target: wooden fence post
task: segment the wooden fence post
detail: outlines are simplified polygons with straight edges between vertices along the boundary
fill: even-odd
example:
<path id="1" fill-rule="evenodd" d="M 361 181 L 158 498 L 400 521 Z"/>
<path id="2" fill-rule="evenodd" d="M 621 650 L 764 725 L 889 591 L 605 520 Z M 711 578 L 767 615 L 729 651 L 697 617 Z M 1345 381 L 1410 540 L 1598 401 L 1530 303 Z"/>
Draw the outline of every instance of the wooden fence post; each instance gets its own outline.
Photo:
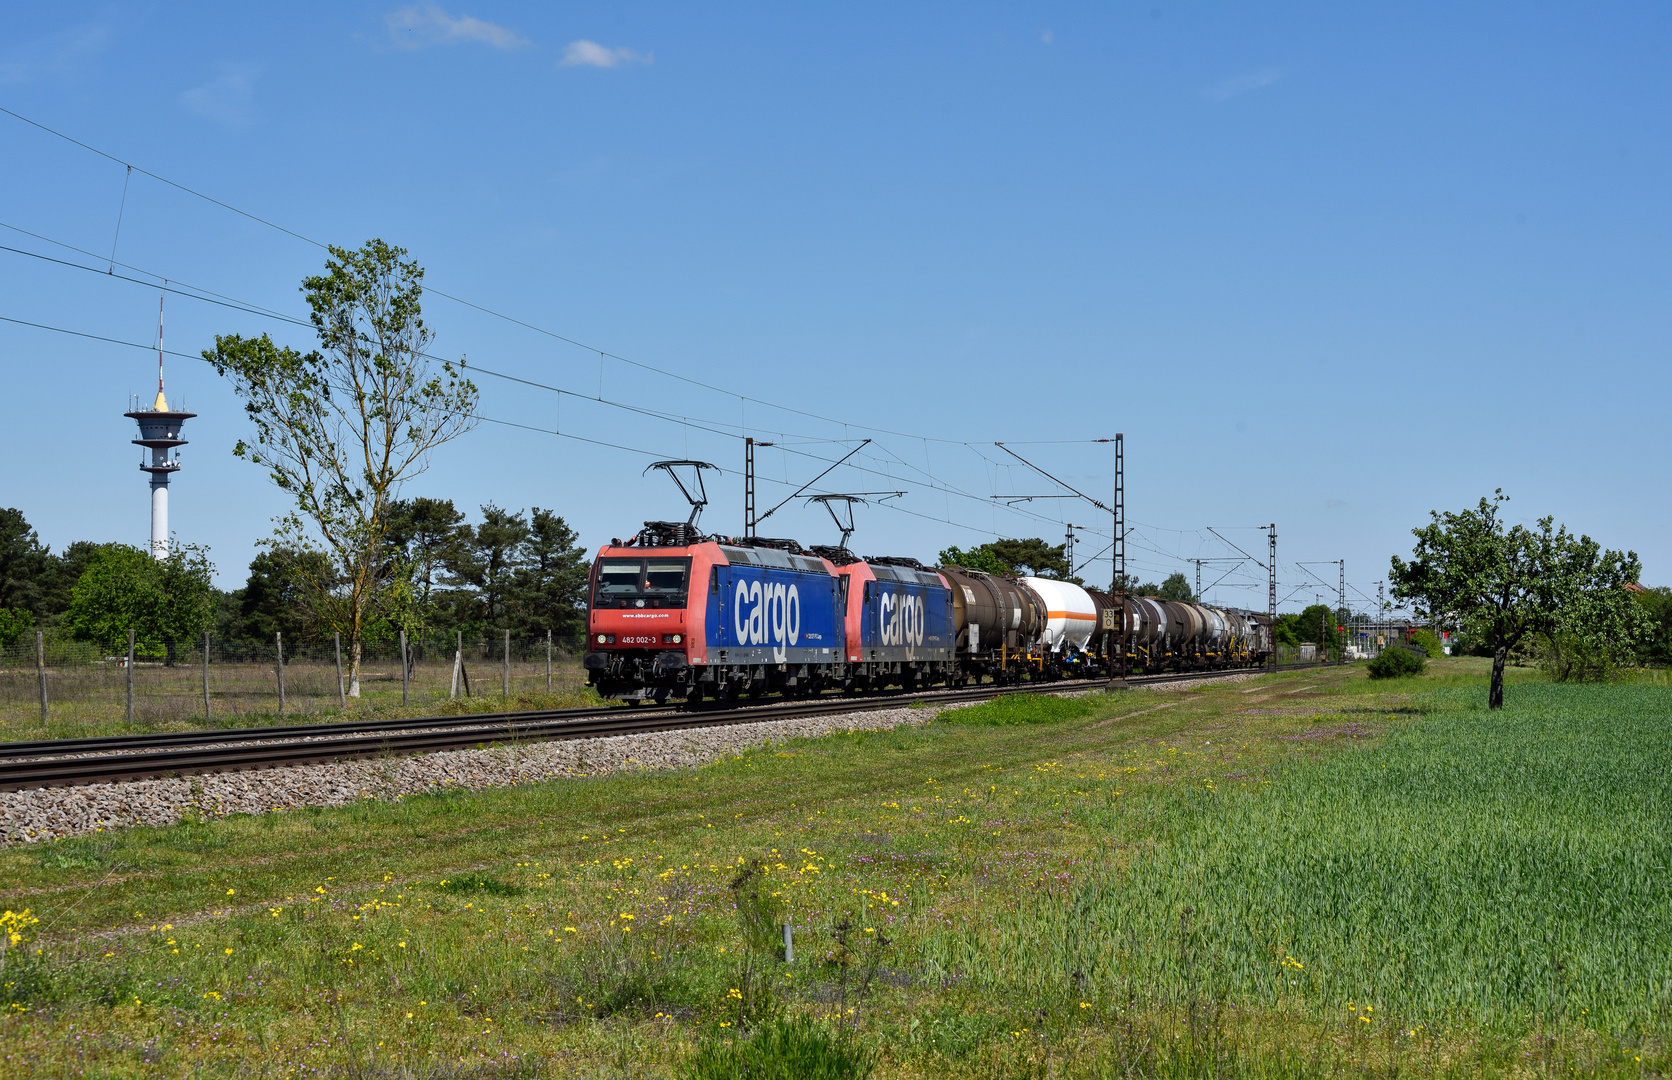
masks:
<path id="1" fill-rule="evenodd" d="M 502 699 L 508 698 L 510 669 L 510 630 L 504 630 L 503 649 L 502 690 Z"/>
<path id="2" fill-rule="evenodd" d="M 277 677 L 279 704 L 279 715 L 282 719 L 285 713 L 286 703 L 284 671 L 284 662 L 282 646 L 282 632 L 276 632 L 275 637 L 277 661 Z"/>
<path id="3" fill-rule="evenodd" d="M 130 628 L 127 633 L 126 690 L 126 722 L 132 724 L 134 717 L 134 678 L 135 656 L 135 630 Z"/>
<path id="4" fill-rule="evenodd" d="M 552 634 L 549 627 L 546 634 L 546 688 L 549 695 L 552 691 Z"/>
<path id="5" fill-rule="evenodd" d="M 402 703 L 405 708 L 409 703 L 409 681 L 408 648 L 406 632 L 403 628 L 400 632 L 400 648 L 402 671 Z"/>
<path id="6" fill-rule="evenodd" d="M 341 708 L 346 708 L 346 695 L 343 678 L 341 653 L 340 632 L 334 632 L 334 640 L 336 671 L 337 682 L 339 691 L 339 704 Z"/>
<path id="7" fill-rule="evenodd" d="M 206 723 L 212 722 L 209 670 L 210 636 L 207 630 L 203 636 L 203 656 L 202 660 L 203 676 L 203 687 L 204 715 Z"/>
<path id="8" fill-rule="evenodd" d="M 48 720 L 48 695 L 44 657 L 44 633 L 38 629 L 36 635 L 38 677 L 41 714 L 41 719 L 44 726 Z"/>

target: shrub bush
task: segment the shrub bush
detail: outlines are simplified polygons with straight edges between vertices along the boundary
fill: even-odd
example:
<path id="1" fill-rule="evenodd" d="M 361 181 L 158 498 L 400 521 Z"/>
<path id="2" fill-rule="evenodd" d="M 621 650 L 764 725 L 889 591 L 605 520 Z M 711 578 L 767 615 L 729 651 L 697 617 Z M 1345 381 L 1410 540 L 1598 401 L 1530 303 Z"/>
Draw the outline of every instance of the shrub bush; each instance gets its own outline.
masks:
<path id="1" fill-rule="evenodd" d="M 1424 629 L 1416 631 L 1410 635 L 1409 642 L 1423 649 L 1429 658 L 1441 658 L 1445 653 L 1439 636 L 1432 631 Z"/>
<path id="2" fill-rule="evenodd" d="M 1555 682 L 1605 682 L 1618 677 L 1621 664 L 1620 650 L 1610 644 L 1587 635 L 1570 631 L 1563 631 L 1546 637 L 1539 645 L 1538 651 L 1541 664 Z"/>
<path id="3" fill-rule="evenodd" d="M 1426 658 L 1414 649 L 1398 645 L 1393 645 L 1384 649 L 1381 654 L 1369 662 L 1367 668 L 1370 678 L 1377 679 L 1408 677 L 1422 673 L 1426 665 Z"/>

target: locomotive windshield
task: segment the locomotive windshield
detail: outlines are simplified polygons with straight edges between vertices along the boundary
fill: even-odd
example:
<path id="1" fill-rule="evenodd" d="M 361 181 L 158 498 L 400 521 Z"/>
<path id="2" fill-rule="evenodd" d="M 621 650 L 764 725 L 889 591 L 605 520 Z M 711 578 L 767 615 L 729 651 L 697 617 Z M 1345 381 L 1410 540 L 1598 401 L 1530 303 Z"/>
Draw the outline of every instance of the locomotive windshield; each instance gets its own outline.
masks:
<path id="1" fill-rule="evenodd" d="M 689 558 L 663 558 L 646 559 L 630 558 L 607 558 L 600 560 L 596 580 L 595 607 L 682 607 L 685 603 L 690 564 Z"/>

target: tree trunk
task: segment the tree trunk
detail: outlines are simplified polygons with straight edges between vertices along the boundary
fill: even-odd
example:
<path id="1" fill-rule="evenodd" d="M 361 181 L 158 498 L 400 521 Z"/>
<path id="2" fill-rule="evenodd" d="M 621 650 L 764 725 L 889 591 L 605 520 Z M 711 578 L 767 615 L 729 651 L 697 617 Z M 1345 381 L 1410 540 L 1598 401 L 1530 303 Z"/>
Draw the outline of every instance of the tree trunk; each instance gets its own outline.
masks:
<path id="1" fill-rule="evenodd" d="M 1503 707 L 1503 678 L 1507 655 L 1507 647 L 1501 646 L 1495 650 L 1489 695 L 1489 709 L 1495 709 Z"/>

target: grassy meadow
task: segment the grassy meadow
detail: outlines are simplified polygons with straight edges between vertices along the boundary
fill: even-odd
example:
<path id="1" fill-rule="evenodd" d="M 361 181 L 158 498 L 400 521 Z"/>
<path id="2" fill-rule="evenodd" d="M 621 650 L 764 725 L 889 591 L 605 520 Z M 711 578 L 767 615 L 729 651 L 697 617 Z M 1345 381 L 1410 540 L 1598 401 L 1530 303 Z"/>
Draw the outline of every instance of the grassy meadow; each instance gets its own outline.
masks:
<path id="1" fill-rule="evenodd" d="M 86 1076 L 617 1077 L 1664 1076 L 1672 987 L 1672 701 L 1665 681 L 1566 687 L 1513 671 L 1506 710 L 1486 712 L 1484 662 L 1445 659 L 1418 678 L 1377 683 L 1355 669 L 1320 669 L 1182 690 L 1002 701 L 945 713 L 930 725 L 771 746 L 693 770 L 443 794 L 343 808 L 191 822 L 0 851 L 0 910 L 29 910 L 0 968 L 0 1074 Z M 781 922 L 793 923 L 795 962 L 782 963 Z"/>

